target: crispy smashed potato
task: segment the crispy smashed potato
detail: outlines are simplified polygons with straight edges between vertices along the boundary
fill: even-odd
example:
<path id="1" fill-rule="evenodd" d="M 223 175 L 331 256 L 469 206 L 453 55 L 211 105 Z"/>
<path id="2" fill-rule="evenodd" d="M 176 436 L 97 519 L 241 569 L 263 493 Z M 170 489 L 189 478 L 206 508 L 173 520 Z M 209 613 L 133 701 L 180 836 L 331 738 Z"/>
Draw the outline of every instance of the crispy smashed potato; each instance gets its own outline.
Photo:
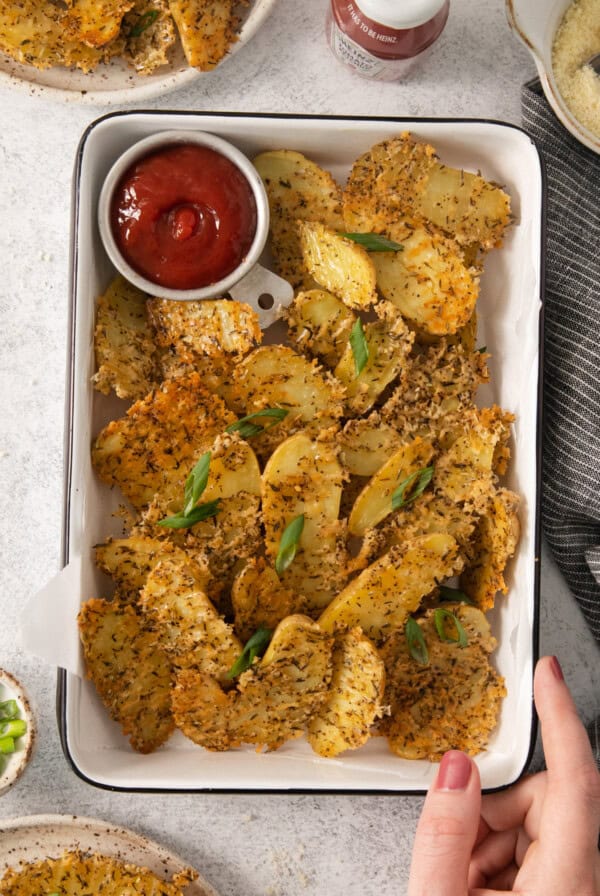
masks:
<path id="1" fill-rule="evenodd" d="M 120 596 L 137 602 L 140 590 L 144 588 L 149 574 L 162 559 L 177 559 L 180 564 L 192 567 L 195 578 L 199 582 L 205 584 L 208 573 L 190 558 L 188 554 L 176 545 L 161 539 L 154 539 L 147 536 L 134 534 L 126 538 L 112 539 L 95 547 L 95 561 L 97 566 L 114 580 L 117 586 Z"/>
<path id="2" fill-rule="evenodd" d="M 122 56 L 139 74 L 146 75 L 171 62 L 170 50 L 179 39 L 189 65 L 203 71 L 213 69 L 226 55 L 236 38 L 239 21 L 234 12 L 234 0 L 71 0 L 61 3 L 50 0 L 4 0 L 0 5 L 0 49 L 19 62 L 43 69 L 55 66 L 76 67 L 88 73 L 115 56 Z"/>
<path id="3" fill-rule="evenodd" d="M 78 621 L 88 676 L 93 682 L 103 702 L 113 719 L 118 722 L 135 750 L 145 754 L 155 750 L 169 738 L 174 728 L 171 710 L 171 693 L 172 687 L 171 666 L 163 650 L 159 647 L 146 619 L 137 613 L 135 608 L 116 599 L 109 601 L 93 598 L 83 605 L 78 617 Z"/>
<path id="4" fill-rule="evenodd" d="M 363 331 L 368 352 L 367 363 L 357 376 L 354 349 L 349 341 L 334 372 L 336 377 L 345 385 L 347 398 L 346 405 L 349 415 L 365 413 L 373 407 L 379 397 L 391 383 L 400 378 L 406 368 L 414 337 L 403 320 L 391 310 L 391 306 L 382 301 L 376 308 L 380 320 L 365 324 Z"/>
<path id="5" fill-rule="evenodd" d="M 435 609 L 431 609 L 418 621 L 428 652 L 428 664 L 420 664 L 411 656 L 406 637 L 393 636 L 382 648 L 387 670 L 386 700 L 392 707 L 391 715 L 382 727 L 387 735 L 391 750 L 402 758 L 439 761 L 447 750 L 456 749 L 475 754 L 484 749 L 495 726 L 505 689 L 503 680 L 489 663 L 488 656 L 496 645 L 483 612 L 465 605 L 449 604 L 443 608 L 454 613 L 463 627 L 469 641 L 463 648 L 454 640 L 441 640 L 434 622 Z M 448 632 L 447 638 L 455 638 L 455 632 Z"/>
<path id="6" fill-rule="evenodd" d="M 408 216 L 421 223 L 432 225 L 464 246 L 475 244 L 486 250 L 501 244 L 503 235 L 510 221 L 510 198 L 499 187 L 483 179 L 480 175 L 441 165 L 433 147 L 416 141 L 408 132 L 374 146 L 355 162 L 344 192 L 344 216 L 348 230 L 386 232 L 388 226 L 400 216 Z"/>
<path id="7" fill-rule="evenodd" d="M 308 726 L 307 738 L 315 752 L 326 757 L 333 757 L 348 749 L 355 749 L 361 746 L 368 740 L 371 727 L 377 717 L 381 715 L 385 681 L 385 669 L 383 661 L 374 644 L 365 636 L 360 628 L 353 628 L 339 636 L 335 641 L 332 659 L 332 676 L 330 688 L 327 698 L 320 710 L 313 714 Z"/>
<path id="8" fill-rule="evenodd" d="M 297 221 L 310 220 L 318 222 L 334 230 L 343 230 L 343 223 L 340 187 L 329 173 L 300 153 L 288 150 L 280 150 L 261 153 L 253 161 L 264 183 L 269 198 L 271 246 L 277 272 L 296 287 L 303 285 L 310 279 L 303 258 L 297 226 Z"/>
<path id="9" fill-rule="evenodd" d="M 478 279 L 465 266 L 456 246 L 440 234 L 431 232 L 422 227 L 410 227 L 407 235 L 398 238 L 393 227 L 387 230 L 402 247 L 402 251 L 370 253 L 376 270 L 377 285 L 383 296 L 394 304 L 411 324 L 423 331 L 438 336 L 456 333 L 461 327 L 465 326 L 473 314 L 478 294 Z"/>
<path id="10" fill-rule="evenodd" d="M 175 728 L 207 750 L 224 751 L 249 743 L 270 751 L 303 734 L 318 755 L 330 758 L 361 747 L 374 732 L 387 735 L 391 751 L 404 758 L 438 759 L 445 749 L 485 750 L 497 721 L 505 686 L 489 661 L 495 645 L 485 614 L 506 586 L 519 535 L 518 496 L 501 485 L 509 464 L 512 413 L 497 406 L 477 407 L 477 389 L 489 380 L 487 347 L 477 348 L 477 300 L 483 259 L 500 240 L 509 219 L 508 196 L 478 175 L 443 167 L 430 147 L 405 134 L 374 146 L 355 163 L 344 193 L 331 174 L 297 151 L 267 151 L 254 160 L 267 189 L 271 214 L 271 246 L 275 268 L 298 288 L 283 320 L 263 336 L 252 308 L 227 299 L 182 303 L 147 297 L 117 279 L 98 301 L 96 388 L 135 400 L 124 418 L 106 424 L 94 442 L 92 461 L 101 481 L 119 488 L 135 509 L 128 532 L 95 547 L 97 566 L 114 581 L 115 599 L 89 601 L 79 614 L 86 665 L 101 697 L 137 750 L 155 749 Z M 167 1 L 189 25 L 195 12 L 209 8 L 223 34 L 231 11 L 229 3 Z M 154 673 L 159 677 L 149 705 L 159 707 L 154 720 L 142 699 Z M 415 626 L 427 645 L 425 652 L 414 649 Z M 439 603 L 460 594 L 475 605 Z M 140 16 L 143 0 L 137 0 L 125 17 Z"/>
<path id="11" fill-rule="evenodd" d="M 298 221 L 298 227 L 302 254 L 305 266 L 308 272 L 320 286 L 337 296 L 350 308 L 366 308 L 376 302 L 376 272 L 372 259 L 363 247 L 320 223 L 309 221 Z"/>
<path id="12" fill-rule="evenodd" d="M 178 560 L 166 559 L 158 563 L 148 576 L 146 583 L 140 594 L 140 604 L 147 616 L 154 622 L 157 639 L 176 670 L 183 668 L 193 668 L 210 675 L 222 683 L 228 683 L 227 674 L 241 652 L 242 646 L 232 629 L 219 614 L 202 589 L 202 582 L 196 579 L 192 569 L 183 566 Z"/>
<path id="13" fill-rule="evenodd" d="M 508 588 L 503 575 L 508 562 L 515 552 L 520 532 L 520 526 L 517 514 L 520 502 L 519 496 L 507 489 L 501 489 L 491 496 L 488 507 L 479 519 L 475 531 L 474 537 L 467 549 L 467 565 L 460 577 L 461 588 L 479 608 L 485 611 L 493 607 L 497 593 L 507 594 Z"/>
<path id="14" fill-rule="evenodd" d="M 67 851 L 59 858 L 47 858 L 38 861 L 21 863 L 17 869 L 8 868 L 0 882 L 0 896 L 44 896 L 51 893 L 69 894 L 69 896 L 87 896 L 92 893 L 108 896 L 137 896 L 183 896 L 187 884 L 199 877 L 193 869 L 186 869 L 174 875 L 171 882 L 158 877 L 150 869 L 96 853 L 88 854 L 78 851 Z"/>
<path id="15" fill-rule="evenodd" d="M 366 569 L 330 602 L 319 618 L 319 624 L 323 630 L 328 631 L 360 626 L 367 636 L 378 642 L 395 629 L 402 628 L 408 616 L 417 609 L 424 596 L 431 592 L 438 582 L 453 576 L 460 570 L 462 563 L 455 540 L 450 535 L 436 534 L 405 542 L 403 546 L 395 546 Z"/>
<path id="16" fill-rule="evenodd" d="M 157 344 L 163 349 L 172 352 L 185 364 L 194 364 L 196 357 L 206 357 L 219 359 L 224 355 L 243 356 L 262 341 L 262 336 L 258 317 L 251 307 L 243 303 L 221 299 L 183 302 L 163 299 L 152 299 L 148 304 L 149 317 L 155 329 Z"/>
<path id="17" fill-rule="evenodd" d="M 167 382 L 131 407 L 124 418 L 110 423 L 97 437 L 92 453 L 93 464 L 101 479 L 110 485 L 117 484 L 136 509 L 141 509 L 150 502 L 158 492 L 170 496 L 178 492 L 183 470 L 188 472 L 203 452 L 209 449 L 215 437 L 236 419 L 218 397 L 206 391 L 197 373 Z"/>
<path id="18" fill-rule="evenodd" d="M 111 283 L 105 293 L 98 299 L 94 340 L 97 370 L 93 378 L 95 388 L 107 396 L 113 389 L 118 397 L 125 399 L 141 399 L 158 383 L 157 348 L 147 309 L 147 295 L 118 275 Z"/>
<path id="19" fill-rule="evenodd" d="M 237 690 L 226 694 L 211 677 L 197 672 L 182 672 L 177 677 L 177 684 L 173 694 L 173 711 L 177 726 L 192 740 L 210 750 L 226 750 L 246 742 L 273 750 L 287 740 L 301 736 L 310 717 L 325 703 L 331 678 L 333 638 L 307 617 L 297 615 L 287 617 L 279 625 L 264 657 L 240 677 Z"/>
<path id="20" fill-rule="evenodd" d="M 350 332 L 356 320 L 356 316 L 347 305 L 331 293 L 320 289 L 298 292 L 287 312 L 288 335 L 291 341 L 300 352 L 307 353 L 320 359 L 331 368 L 337 365 L 348 343 Z"/>

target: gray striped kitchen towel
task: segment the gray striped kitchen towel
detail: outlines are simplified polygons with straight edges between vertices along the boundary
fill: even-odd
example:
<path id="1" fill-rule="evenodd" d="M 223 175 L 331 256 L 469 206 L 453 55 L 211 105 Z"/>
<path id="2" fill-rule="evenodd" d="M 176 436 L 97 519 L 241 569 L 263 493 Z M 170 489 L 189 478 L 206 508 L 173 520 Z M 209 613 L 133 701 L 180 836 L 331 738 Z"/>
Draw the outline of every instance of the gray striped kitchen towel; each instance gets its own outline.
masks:
<path id="1" fill-rule="evenodd" d="M 600 645 L 600 157 L 574 139 L 558 120 L 543 95 L 539 80 L 524 85 L 522 93 L 523 126 L 537 142 L 547 168 L 547 240 L 545 300 L 544 383 L 545 424 L 543 450 L 542 522 L 546 538 L 596 640 Z M 596 757 L 600 765 L 600 718 L 588 729 Z"/>

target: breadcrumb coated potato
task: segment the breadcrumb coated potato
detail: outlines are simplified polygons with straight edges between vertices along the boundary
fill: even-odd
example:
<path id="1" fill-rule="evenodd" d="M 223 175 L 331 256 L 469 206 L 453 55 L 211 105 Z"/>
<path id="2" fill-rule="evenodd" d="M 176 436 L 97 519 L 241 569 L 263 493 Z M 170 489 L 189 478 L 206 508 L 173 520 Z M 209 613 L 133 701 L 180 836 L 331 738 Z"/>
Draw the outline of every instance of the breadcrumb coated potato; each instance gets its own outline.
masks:
<path id="1" fill-rule="evenodd" d="M 304 264 L 308 272 L 321 287 L 337 296 L 350 308 L 356 309 L 368 307 L 376 302 L 376 272 L 372 259 L 362 246 L 318 222 L 310 221 L 299 221 L 297 225 Z"/>
<path id="2" fill-rule="evenodd" d="M 330 602 L 319 618 L 319 624 L 323 630 L 330 632 L 359 625 L 367 636 L 377 642 L 388 636 L 392 631 L 403 626 L 408 616 L 416 610 L 424 597 L 436 587 L 437 583 L 455 574 L 462 566 L 455 540 L 450 535 L 434 534 L 409 541 L 400 546 L 395 546 L 368 567 Z"/>
<path id="3" fill-rule="evenodd" d="M 332 658 L 332 677 L 329 691 L 323 706 L 311 717 L 308 727 L 307 738 L 314 751 L 324 757 L 334 757 L 347 750 L 359 748 L 369 739 L 371 727 L 377 717 L 381 715 L 385 681 L 385 669 L 381 656 L 373 643 L 365 636 L 360 628 L 354 628 L 336 637 Z"/>
<path id="4" fill-rule="evenodd" d="M 344 229 L 341 204 L 341 189 L 329 172 L 298 152 L 287 150 L 276 150 L 262 153 L 254 158 L 253 163 L 261 176 L 269 199 L 270 217 L 270 243 L 277 272 L 296 287 L 306 284 L 310 279 L 303 257 L 297 225 L 298 221 L 309 220 L 316 221 L 336 231 Z"/>
<path id="5" fill-rule="evenodd" d="M 1 0 L 0 5 L 0 49 L 19 62 L 43 69 L 55 66 L 76 67 L 87 73 L 116 56 L 122 56 L 139 74 L 147 75 L 170 63 L 170 50 L 178 39 L 190 66 L 205 71 L 217 66 L 236 39 L 239 19 L 234 13 L 234 0 L 69 0 L 63 3 L 52 0 Z"/>
<path id="6" fill-rule="evenodd" d="M 117 598 L 112 601 L 92 598 L 83 605 L 78 617 L 78 622 L 87 673 L 112 718 L 119 723 L 134 750 L 143 753 L 153 752 L 168 739 L 174 728 L 171 707 L 172 674 L 170 664 L 164 652 L 156 643 L 156 638 L 145 619 L 130 604 L 124 604 Z"/>
<path id="7" fill-rule="evenodd" d="M 140 595 L 140 605 L 154 628 L 158 642 L 169 658 L 175 669 L 190 668 L 206 673 L 224 684 L 228 683 L 227 673 L 242 651 L 242 645 L 232 629 L 217 611 L 202 589 L 203 583 L 195 578 L 193 569 L 176 559 L 164 559 L 159 562 L 150 573 Z"/>
<path id="8" fill-rule="evenodd" d="M 68 894 L 72 896 L 87 896 L 94 893 L 103 896 L 136 896 L 183 896 L 188 883 L 196 879 L 198 875 L 193 869 L 187 869 L 174 875 L 171 882 L 158 877 L 149 869 L 96 853 L 88 854 L 78 851 L 68 851 L 58 858 L 47 858 L 34 862 L 21 863 L 17 869 L 9 868 L 0 882 L 0 895 L 5 896 L 47 896 L 52 893 Z"/>
<path id="9" fill-rule="evenodd" d="M 428 650 L 428 664 L 422 665 L 412 657 L 403 631 L 395 635 L 382 647 L 387 679 L 385 700 L 391 707 L 391 715 L 382 725 L 392 751 L 402 758 L 439 761 L 447 750 L 458 749 L 474 755 L 486 749 L 491 734 L 496 726 L 502 699 L 505 695 L 504 681 L 488 661 L 496 643 L 490 632 L 489 624 L 481 611 L 463 604 L 444 604 L 444 609 L 451 611 L 457 616 L 468 638 L 467 647 L 461 647 L 454 641 L 441 641 L 434 620 L 435 609 L 430 610 L 418 621 Z"/>
<path id="10" fill-rule="evenodd" d="M 158 382 L 157 345 L 152 327 L 148 316 L 147 295 L 118 275 L 98 299 L 94 340 L 97 370 L 93 378 L 95 388 L 107 396 L 113 389 L 120 399 L 138 399 L 146 396 Z"/>
<path id="11" fill-rule="evenodd" d="M 92 451 L 92 458 L 95 470 L 103 481 L 111 485 L 119 485 L 124 494 L 138 510 L 148 504 L 158 492 L 171 497 L 177 490 L 182 476 L 186 477 L 197 459 L 210 448 L 215 437 L 236 419 L 219 398 L 205 390 L 198 374 L 194 373 L 167 382 L 131 407 L 124 418 L 110 422 L 98 436 Z"/>
<path id="12" fill-rule="evenodd" d="M 242 356 L 262 341 L 262 333 L 257 315 L 250 306 L 240 302 L 221 299 L 183 302 L 156 298 L 148 302 L 149 316 L 155 330 L 157 344 L 163 349 L 171 351 L 185 364 L 194 364 L 197 357 L 215 358 L 219 359 L 226 355 Z"/>
<path id="13" fill-rule="evenodd" d="M 296 615 L 285 618 L 277 628 L 265 655 L 240 677 L 237 690 L 226 694 L 210 676 L 192 671 L 179 673 L 173 696 L 173 710 L 176 723 L 186 736 L 207 749 L 221 751 L 246 743 L 275 750 L 286 741 L 301 736 L 311 716 L 319 709 L 326 699 L 332 672 L 333 638 L 307 617 Z"/>
<path id="14" fill-rule="evenodd" d="M 510 198 L 499 187 L 476 174 L 440 164 L 434 147 L 417 141 L 408 132 L 375 145 L 355 162 L 344 192 L 344 217 L 349 230 L 385 232 L 388 224 L 400 215 L 407 215 L 422 223 L 431 224 L 466 247 L 474 243 L 486 250 L 501 244 L 504 232 L 510 221 Z"/>

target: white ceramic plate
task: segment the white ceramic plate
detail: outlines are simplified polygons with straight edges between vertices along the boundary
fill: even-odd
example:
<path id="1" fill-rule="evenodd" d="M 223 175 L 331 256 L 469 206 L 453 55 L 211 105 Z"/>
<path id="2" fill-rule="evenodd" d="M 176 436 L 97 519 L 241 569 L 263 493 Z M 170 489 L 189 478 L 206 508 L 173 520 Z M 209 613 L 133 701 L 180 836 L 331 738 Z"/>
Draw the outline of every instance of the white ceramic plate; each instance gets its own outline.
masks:
<path id="1" fill-rule="evenodd" d="M 73 313 L 71 375 L 67 412 L 65 543 L 65 570 L 27 610 L 28 645 L 39 655 L 68 671 L 60 674 L 60 724 L 65 752 L 78 774 L 97 785 L 123 789 L 196 790 L 268 790 L 374 792 L 424 792 L 437 769 L 431 762 L 402 760 L 390 753 L 385 738 L 373 738 L 363 747 L 332 760 L 317 756 L 304 740 L 291 741 L 272 753 L 257 753 L 252 746 L 217 754 L 203 750 L 177 732 L 162 748 L 149 755 L 135 755 L 115 723 L 110 720 L 90 682 L 83 675 L 76 616 L 82 600 L 109 592 L 109 581 L 94 567 L 92 546 L 121 531 L 112 515 L 122 499 L 99 481 L 91 469 L 90 448 L 94 435 L 111 419 L 124 413 L 126 403 L 94 393 L 90 383 L 94 370 L 93 334 L 95 301 L 115 274 L 99 238 L 96 211 L 101 184 L 116 157 L 135 141 L 163 129 L 203 129 L 231 141 L 251 157 L 263 150 L 284 147 L 299 150 L 327 168 L 343 183 L 353 161 L 375 142 L 407 130 L 434 145 L 445 163 L 474 170 L 508 189 L 515 218 L 501 249 L 488 254 L 478 307 L 479 343 L 492 352 L 490 385 L 480 391 L 486 405 L 494 401 L 516 414 L 511 469 L 506 484 L 523 496 L 521 543 L 509 571 L 509 597 L 500 600 L 492 616 L 492 629 L 500 643 L 493 659 L 507 683 L 508 694 L 488 750 L 477 758 L 485 789 L 500 787 L 515 781 L 526 767 L 533 740 L 532 676 L 536 642 L 539 581 L 539 348 L 541 311 L 543 182 L 539 154 L 529 137 L 518 128 L 495 122 L 444 120 L 307 118 L 159 113 L 116 113 L 94 122 L 82 139 L 75 176 L 72 302 Z"/>
<path id="2" fill-rule="evenodd" d="M 31 862 L 60 857 L 65 851 L 77 850 L 96 853 L 148 868 L 162 879 L 171 880 L 173 875 L 190 866 L 181 858 L 153 841 L 129 830 L 115 827 L 103 821 L 75 816 L 42 815 L 0 820 L 0 879 L 9 867 L 16 868 L 20 862 Z M 216 892 L 203 878 L 199 877 L 185 888 L 185 896 L 219 896 Z"/>
<path id="3" fill-rule="evenodd" d="M 152 74 L 144 76 L 138 74 L 122 60 L 117 58 L 87 74 L 79 70 L 59 67 L 41 70 L 28 65 L 20 64 L 0 52 L 0 84 L 25 89 L 33 95 L 40 94 L 50 95 L 66 102 L 111 105 L 143 100 L 162 95 L 166 92 L 183 87 L 206 74 L 188 66 L 181 48 L 177 47 L 169 66 L 162 67 Z M 226 63 L 229 56 L 239 51 L 252 37 L 265 21 L 275 4 L 276 0 L 253 0 L 235 41 L 220 64 Z"/>

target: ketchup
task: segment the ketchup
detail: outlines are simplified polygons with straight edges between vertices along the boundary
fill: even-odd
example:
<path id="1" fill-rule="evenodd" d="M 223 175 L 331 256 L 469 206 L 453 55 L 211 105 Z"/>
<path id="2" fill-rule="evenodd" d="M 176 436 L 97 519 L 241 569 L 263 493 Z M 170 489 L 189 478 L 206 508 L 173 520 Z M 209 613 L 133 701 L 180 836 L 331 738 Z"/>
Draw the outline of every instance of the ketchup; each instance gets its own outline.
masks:
<path id="1" fill-rule="evenodd" d="M 184 290 L 204 287 L 219 281 L 238 267 L 251 247 L 257 226 L 257 208 L 250 184 L 234 163 L 211 148 L 189 143 L 174 145 L 152 153 L 132 165 L 116 187 L 111 204 L 111 227 L 119 249 L 130 266 L 147 280 L 170 289 Z"/>

